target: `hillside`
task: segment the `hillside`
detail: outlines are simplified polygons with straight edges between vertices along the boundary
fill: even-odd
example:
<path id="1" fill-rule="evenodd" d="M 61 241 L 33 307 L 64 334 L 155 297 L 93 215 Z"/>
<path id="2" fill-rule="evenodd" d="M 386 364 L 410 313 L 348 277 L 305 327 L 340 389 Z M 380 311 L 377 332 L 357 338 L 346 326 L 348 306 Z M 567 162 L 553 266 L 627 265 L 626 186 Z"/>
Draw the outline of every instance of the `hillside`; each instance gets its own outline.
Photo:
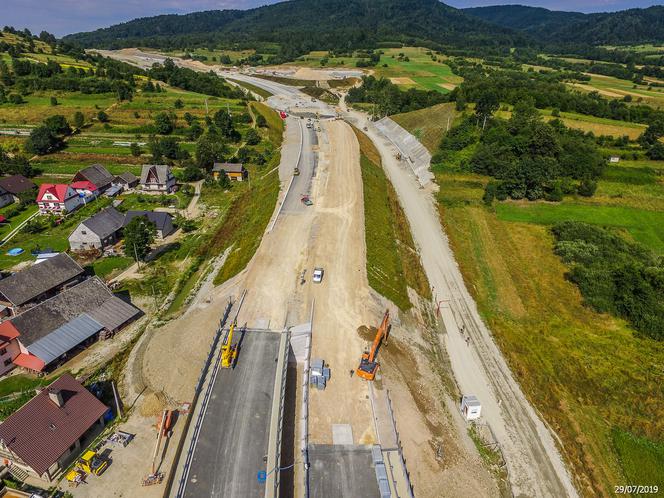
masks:
<path id="1" fill-rule="evenodd" d="M 583 20 L 587 17 L 586 14 L 576 12 L 552 11 L 544 8 L 519 5 L 494 5 L 496 6 L 479 7 L 462 9 L 464 13 L 468 14 L 494 24 L 510 29 L 519 30 L 531 33 L 538 33 L 546 32 L 552 29 L 557 30 Z"/>
<path id="2" fill-rule="evenodd" d="M 498 25 L 504 28 L 517 30 L 551 44 L 564 44 L 571 43 L 595 45 L 622 45 L 664 42 L 664 6 L 655 6 L 644 9 L 633 9 L 610 13 L 586 14 L 572 12 L 552 11 L 547 9 L 517 5 L 505 5 L 464 9 L 464 13 Z"/>
<path id="3" fill-rule="evenodd" d="M 182 48 L 208 44 L 234 44 L 247 45 L 259 43 L 280 45 L 281 53 L 300 54 L 316 49 L 346 50 L 350 48 L 373 48 L 383 42 L 415 44 L 425 42 L 456 47 L 477 46 L 493 47 L 525 43 L 523 36 L 505 28 L 497 28 L 489 23 L 479 22 L 461 11 L 434 0 L 375 0 L 368 2 L 361 0 L 293 0 L 244 11 L 213 11 L 182 15 L 170 15 L 138 19 L 92 32 L 75 34 L 65 37 L 66 41 L 78 43 L 86 47 L 109 48 L 144 45 L 160 48 Z"/>

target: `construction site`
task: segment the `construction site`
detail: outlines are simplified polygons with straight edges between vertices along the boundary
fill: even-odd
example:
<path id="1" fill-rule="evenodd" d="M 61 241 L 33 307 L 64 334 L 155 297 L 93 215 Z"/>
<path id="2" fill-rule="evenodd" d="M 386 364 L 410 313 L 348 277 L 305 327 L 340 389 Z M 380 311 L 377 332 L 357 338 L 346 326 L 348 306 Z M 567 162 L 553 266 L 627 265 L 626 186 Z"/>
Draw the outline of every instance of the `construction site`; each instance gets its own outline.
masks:
<path id="1" fill-rule="evenodd" d="M 372 123 L 364 113 L 349 110 L 342 99 L 336 108 L 301 93 L 297 88 L 239 72 L 218 69 L 220 75 L 238 86 L 246 82 L 271 94 L 265 101 L 284 119 L 285 129 L 279 168 L 281 191 L 256 254 L 242 272 L 217 287 L 210 277 L 194 290 L 186 312 L 164 323 L 146 323 L 127 354 L 118 388 L 123 419 L 68 472 L 61 484 L 75 497 L 117 496 L 174 497 L 433 497 L 471 492 L 479 496 L 574 496 L 574 490 L 551 436 L 519 390 L 468 295 L 431 202 L 430 156 L 414 137 L 389 119 Z M 414 306 L 406 313 L 368 286 L 363 189 L 357 133 L 361 129 L 374 144 L 406 214 L 434 297 L 431 302 L 412 296 Z M 137 65 L 149 65 L 161 56 L 130 50 L 103 53 Z M 497 457 L 491 466 L 479 455 L 478 444 Z M 202 71 L 195 61 L 175 60 L 179 64 Z M 520 404 L 523 410 L 505 409 Z"/>

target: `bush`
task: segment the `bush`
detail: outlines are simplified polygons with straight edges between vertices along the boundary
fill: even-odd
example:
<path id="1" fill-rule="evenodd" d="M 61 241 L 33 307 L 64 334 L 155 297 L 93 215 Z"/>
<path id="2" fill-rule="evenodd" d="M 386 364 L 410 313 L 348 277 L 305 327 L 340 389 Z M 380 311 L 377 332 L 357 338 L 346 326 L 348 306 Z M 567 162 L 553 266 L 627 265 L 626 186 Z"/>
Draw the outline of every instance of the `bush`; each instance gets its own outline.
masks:
<path id="1" fill-rule="evenodd" d="M 97 119 L 102 123 L 106 123 L 109 121 L 109 117 L 107 113 L 102 110 L 100 111 L 99 111 L 97 115 Z"/>
<path id="2" fill-rule="evenodd" d="M 635 330 L 656 340 L 664 340 L 664 261 L 639 244 L 625 240 L 611 230 L 579 222 L 561 222 L 551 229 L 556 240 L 554 248 L 555 252 L 570 268 L 567 278 L 578 286 L 586 302 L 597 311 L 610 313 L 628 320 Z"/>

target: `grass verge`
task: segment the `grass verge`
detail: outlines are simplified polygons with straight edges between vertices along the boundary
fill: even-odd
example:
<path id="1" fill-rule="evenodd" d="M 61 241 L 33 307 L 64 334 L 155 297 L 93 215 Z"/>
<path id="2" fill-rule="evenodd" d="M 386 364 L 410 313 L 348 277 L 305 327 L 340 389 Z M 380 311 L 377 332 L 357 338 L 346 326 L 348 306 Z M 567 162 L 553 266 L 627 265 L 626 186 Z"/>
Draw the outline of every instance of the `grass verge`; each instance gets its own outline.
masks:
<path id="1" fill-rule="evenodd" d="M 421 297 L 430 298 L 430 288 L 420 262 L 419 255 L 415 248 L 408 222 L 400 205 L 397 195 L 382 169 L 380 155 L 368 137 L 355 128 L 353 128 L 360 144 L 361 156 L 361 169 L 364 197 L 365 233 L 367 250 L 366 265 L 369 284 L 373 289 L 393 302 L 402 310 L 407 310 L 412 306 L 408 294 L 408 287 L 413 288 Z"/>

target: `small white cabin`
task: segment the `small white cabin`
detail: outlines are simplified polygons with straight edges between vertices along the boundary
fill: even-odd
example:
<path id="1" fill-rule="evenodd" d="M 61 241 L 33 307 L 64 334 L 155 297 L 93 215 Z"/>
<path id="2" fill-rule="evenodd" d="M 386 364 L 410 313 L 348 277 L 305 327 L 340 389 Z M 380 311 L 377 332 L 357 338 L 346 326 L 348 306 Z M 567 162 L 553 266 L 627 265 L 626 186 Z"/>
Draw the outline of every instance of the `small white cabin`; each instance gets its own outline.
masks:
<path id="1" fill-rule="evenodd" d="M 620 157 L 618 156 L 612 156 L 609 158 L 609 162 L 612 163 L 619 163 L 620 159 Z"/>
<path id="2" fill-rule="evenodd" d="M 479 418 L 481 414 L 481 404 L 475 395 L 464 395 L 462 398 L 460 408 L 462 414 L 467 421 L 475 420 Z"/>

